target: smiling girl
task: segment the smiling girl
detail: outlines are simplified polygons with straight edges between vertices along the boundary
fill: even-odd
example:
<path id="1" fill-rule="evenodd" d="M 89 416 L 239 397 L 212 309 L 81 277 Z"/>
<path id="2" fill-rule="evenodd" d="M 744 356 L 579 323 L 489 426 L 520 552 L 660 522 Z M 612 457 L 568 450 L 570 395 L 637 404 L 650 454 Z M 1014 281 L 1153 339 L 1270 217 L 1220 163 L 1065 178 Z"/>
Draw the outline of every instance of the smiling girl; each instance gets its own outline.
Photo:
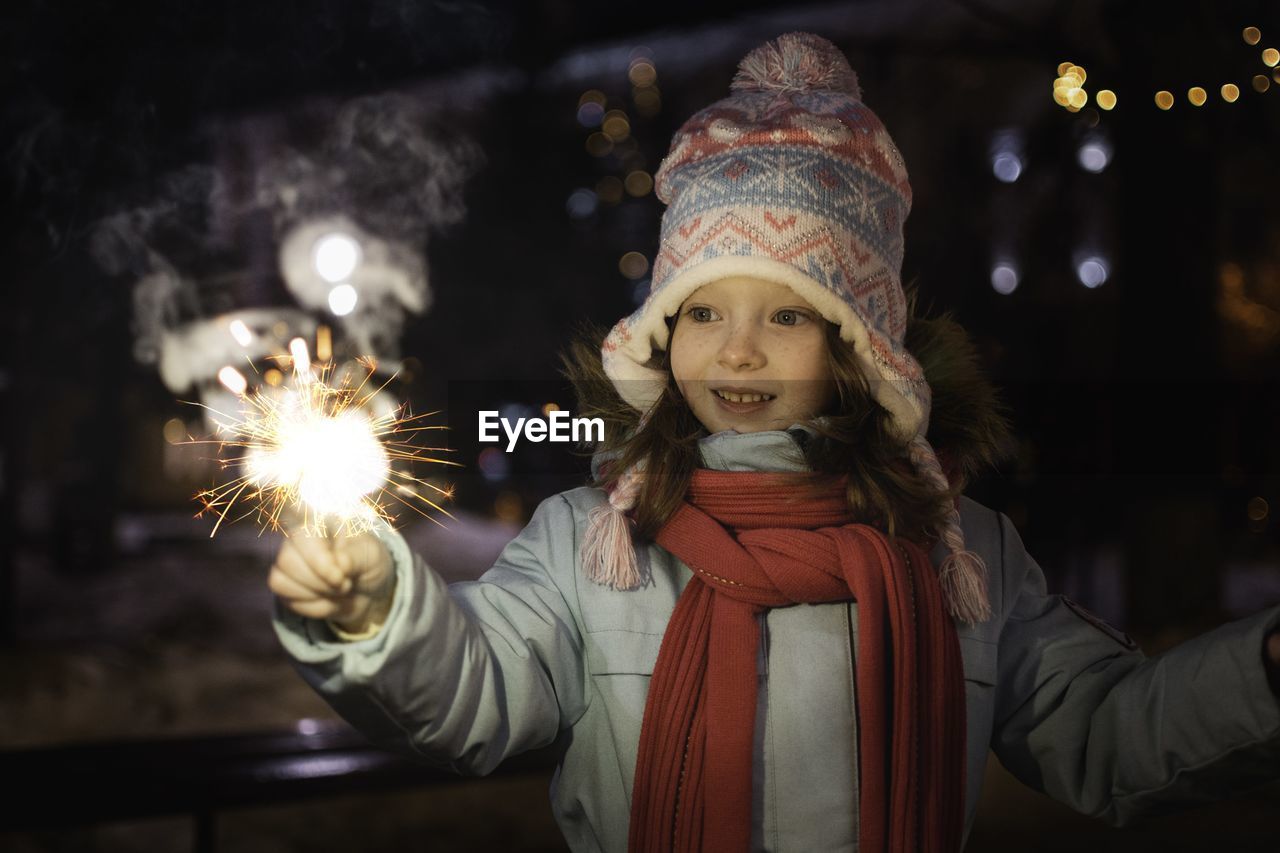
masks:
<path id="1" fill-rule="evenodd" d="M 586 415 L 603 417 L 607 434 L 593 461 L 593 484 L 551 497 L 479 581 L 448 586 L 393 532 L 330 543 L 295 536 L 283 544 L 270 578 L 279 637 L 305 677 L 340 713 L 374 740 L 463 773 L 487 773 L 511 754 L 555 744 L 562 758 L 551 791 L 553 812 L 573 850 L 958 850 L 970 830 L 989 749 L 1023 782 L 1112 823 L 1276 776 L 1280 707 L 1268 679 L 1266 644 L 1280 623 L 1277 609 L 1220 628 L 1151 661 L 1124 635 L 1047 589 L 1008 518 L 960 495 L 968 478 L 996 462 L 1007 443 L 1007 425 L 963 331 L 950 320 L 917 318 L 901 284 L 902 228 L 912 198 L 903 161 L 838 49 L 815 35 L 789 34 L 752 52 L 742 63 L 730 96 L 693 116 L 680 130 L 655 182 L 666 209 L 650 295 L 637 311 L 591 342 L 577 341 L 566 359 Z"/>

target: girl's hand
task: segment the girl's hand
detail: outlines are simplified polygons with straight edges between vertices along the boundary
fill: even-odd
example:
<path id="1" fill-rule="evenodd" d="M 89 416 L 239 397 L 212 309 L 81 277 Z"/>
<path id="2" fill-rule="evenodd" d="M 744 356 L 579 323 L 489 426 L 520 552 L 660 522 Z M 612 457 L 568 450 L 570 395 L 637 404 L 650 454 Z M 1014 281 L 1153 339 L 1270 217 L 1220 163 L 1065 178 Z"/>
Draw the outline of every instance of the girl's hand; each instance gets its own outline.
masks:
<path id="1" fill-rule="evenodd" d="M 328 620 L 344 631 L 353 634 L 365 633 L 372 625 L 384 623 L 394 597 L 395 575 L 390 554 L 380 540 L 370 533 L 331 539 L 294 532 L 285 538 L 269 574 L 268 586 L 288 608 L 305 617 Z"/>

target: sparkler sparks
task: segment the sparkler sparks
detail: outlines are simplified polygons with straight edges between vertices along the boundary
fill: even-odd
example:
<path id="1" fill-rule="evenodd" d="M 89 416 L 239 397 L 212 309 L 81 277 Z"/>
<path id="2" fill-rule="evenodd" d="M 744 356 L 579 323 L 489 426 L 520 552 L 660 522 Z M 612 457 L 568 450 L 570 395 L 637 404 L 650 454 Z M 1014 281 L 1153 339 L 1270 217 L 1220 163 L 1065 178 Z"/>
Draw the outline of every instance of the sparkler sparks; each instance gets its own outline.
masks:
<path id="1" fill-rule="evenodd" d="M 335 381 L 332 365 L 313 365 L 302 338 L 289 343 L 294 375 L 280 387 L 249 390 L 246 378 L 233 368 L 224 368 L 218 379 L 241 400 L 242 410 L 237 416 L 204 406 L 218 418 L 217 438 L 192 442 L 217 444 L 222 470 L 234 469 L 239 475 L 197 495 L 203 510 L 218 516 L 211 537 L 221 525 L 254 516 L 263 529 L 279 529 L 285 513 L 300 517 L 303 530 L 311 535 L 352 535 L 395 523 L 398 507 L 407 507 L 429 518 L 428 508 L 450 516 L 433 498 L 448 499 L 452 493 L 414 475 L 411 467 L 424 463 L 459 464 L 428 455 L 443 448 L 420 447 L 412 441 L 420 431 L 445 428 L 420 423 L 431 414 L 413 416 L 402 406 L 380 416 L 372 403 L 387 386 L 370 387 L 375 368 L 371 361 L 358 362 L 366 371 L 362 378 L 347 372 Z M 239 449 L 239 455 L 226 456 L 227 448 Z"/>

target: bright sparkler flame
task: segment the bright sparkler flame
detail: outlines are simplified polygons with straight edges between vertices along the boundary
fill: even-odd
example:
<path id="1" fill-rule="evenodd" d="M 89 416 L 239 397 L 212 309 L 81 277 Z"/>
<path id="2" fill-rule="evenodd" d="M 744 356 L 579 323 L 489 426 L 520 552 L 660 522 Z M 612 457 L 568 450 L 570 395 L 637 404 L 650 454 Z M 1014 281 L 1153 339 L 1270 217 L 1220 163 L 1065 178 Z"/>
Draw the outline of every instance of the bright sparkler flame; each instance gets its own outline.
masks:
<path id="1" fill-rule="evenodd" d="M 368 389 L 374 370 L 371 362 L 361 362 L 368 372 L 357 385 L 348 378 L 331 384 L 332 365 L 312 365 L 302 338 L 290 343 L 295 373 L 283 387 L 237 391 L 243 410 L 238 417 L 211 409 L 221 423 L 218 430 L 224 437 L 203 442 L 244 451 L 240 456 L 218 458 L 224 470 L 235 467 L 240 475 L 198 495 L 203 511 L 218 515 L 211 537 L 237 506 L 249 507 L 232 521 L 255 515 L 262 528 L 278 529 L 286 511 L 300 515 L 304 531 L 315 535 L 355 534 L 393 525 L 397 503 L 428 517 L 426 507 L 450 515 L 430 497 L 450 498 L 451 493 L 396 467 L 395 463 L 459 464 L 425 455 L 440 448 L 421 448 L 411 441 L 417 432 L 446 427 L 417 425 L 427 415 L 411 416 L 403 406 L 386 415 L 374 415 L 369 404 L 386 386 Z"/>

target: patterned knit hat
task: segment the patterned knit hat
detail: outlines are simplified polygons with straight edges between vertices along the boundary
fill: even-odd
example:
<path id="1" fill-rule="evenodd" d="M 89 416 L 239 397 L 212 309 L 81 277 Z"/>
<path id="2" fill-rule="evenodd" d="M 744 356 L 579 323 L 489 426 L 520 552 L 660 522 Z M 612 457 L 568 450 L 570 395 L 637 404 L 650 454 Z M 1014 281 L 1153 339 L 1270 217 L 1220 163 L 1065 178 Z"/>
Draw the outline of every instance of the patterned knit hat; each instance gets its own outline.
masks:
<path id="1" fill-rule="evenodd" d="M 667 380 L 665 372 L 648 365 L 655 351 L 668 347 L 667 319 L 701 285 L 737 275 L 786 284 L 834 324 L 851 346 L 874 399 L 890 413 L 892 428 L 907 444 L 912 464 L 942 491 L 949 484 L 927 439 L 931 394 L 919 364 L 904 346 L 907 312 L 900 276 L 903 253 L 903 225 L 911 206 L 911 191 L 903 158 L 877 116 L 862 103 L 857 77 L 838 48 L 820 36 L 791 32 L 752 51 L 742 60 L 728 96 L 695 114 L 676 132 L 671 150 L 656 174 L 656 194 L 666 205 L 650 294 L 642 305 L 612 329 L 602 346 L 603 367 L 626 402 L 645 414 L 660 397 Z M 632 588 L 640 582 L 629 552 L 629 533 L 618 515 L 633 506 L 643 472 L 627 472 L 610 495 L 611 512 L 602 508 L 584 543 L 584 563 L 592 579 L 619 588 Z M 953 615 L 973 624 L 990 616 L 982 559 L 966 549 L 955 508 L 940 537 L 952 551 L 939 570 Z"/>

